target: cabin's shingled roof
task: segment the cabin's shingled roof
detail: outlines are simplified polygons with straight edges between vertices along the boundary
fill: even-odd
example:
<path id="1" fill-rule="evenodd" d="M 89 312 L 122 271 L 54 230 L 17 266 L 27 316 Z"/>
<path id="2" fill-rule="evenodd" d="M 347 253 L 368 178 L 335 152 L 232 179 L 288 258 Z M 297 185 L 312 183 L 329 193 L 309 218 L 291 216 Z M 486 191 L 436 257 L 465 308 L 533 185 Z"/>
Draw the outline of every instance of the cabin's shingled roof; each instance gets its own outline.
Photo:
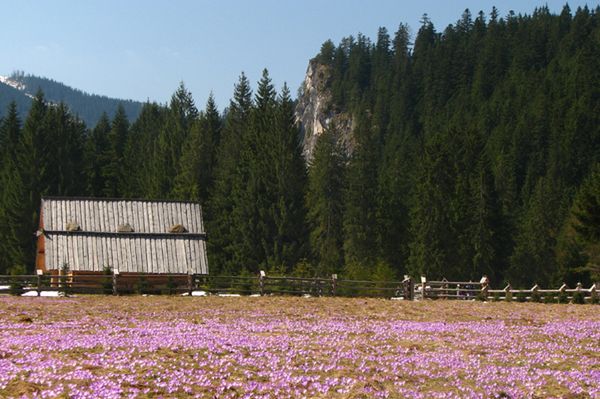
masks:
<path id="1" fill-rule="evenodd" d="M 101 271 L 105 265 L 123 272 L 208 274 L 205 240 L 206 236 L 203 225 L 201 208 L 198 203 L 178 201 L 156 201 L 116 199 L 47 197 L 42 199 L 42 218 L 45 241 L 45 270 L 60 269 L 63 263 L 68 263 L 70 270 L 77 271 Z M 182 225 L 186 232 L 171 232 L 173 225 Z M 69 231 L 68 226 L 75 223 L 81 228 L 77 231 Z M 130 225 L 132 231 L 118 231 L 119 226 Z"/>

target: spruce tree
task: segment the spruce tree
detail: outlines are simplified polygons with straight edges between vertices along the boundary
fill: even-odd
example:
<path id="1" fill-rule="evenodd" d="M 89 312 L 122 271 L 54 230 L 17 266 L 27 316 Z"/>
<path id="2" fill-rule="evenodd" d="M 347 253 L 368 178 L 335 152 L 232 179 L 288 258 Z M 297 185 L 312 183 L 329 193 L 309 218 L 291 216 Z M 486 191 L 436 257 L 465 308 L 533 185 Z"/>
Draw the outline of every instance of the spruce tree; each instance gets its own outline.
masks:
<path id="1" fill-rule="evenodd" d="M 586 258 L 586 263 L 578 265 L 579 267 L 584 266 L 583 270 L 590 273 L 592 280 L 596 281 L 600 280 L 600 162 L 593 167 L 591 172 L 582 185 L 575 198 L 571 212 L 574 216 L 576 220 L 573 224 L 575 231 L 581 245 L 582 252 Z"/>
<path id="2" fill-rule="evenodd" d="M 94 197 L 99 197 L 103 195 L 106 184 L 103 172 L 102 170 L 109 160 L 105 158 L 109 155 L 109 135 L 111 128 L 110 121 L 107 114 L 104 112 L 97 124 L 88 134 L 86 138 L 84 154 L 85 154 L 85 172 L 87 185 L 86 190 L 87 195 Z"/>
<path id="3" fill-rule="evenodd" d="M 341 272 L 344 262 L 343 245 L 343 229 L 345 173 L 345 153 L 339 142 L 335 127 L 331 127 L 323 132 L 317 140 L 309 170 L 306 202 L 308 211 L 307 219 L 310 230 L 310 243 L 312 258 L 315 263 L 318 276 L 328 276 L 334 273 Z"/>
<path id="4" fill-rule="evenodd" d="M 0 194 L 0 245 L 0 274 L 8 274 L 13 267 L 22 267 L 29 271 L 33 271 L 33 240 L 31 214 L 31 210 L 28 203 L 23 200 L 28 194 L 15 158 L 8 155 L 3 161 L 0 171 L 0 183 L 2 187 Z"/>
<path id="5" fill-rule="evenodd" d="M 73 196 L 82 195 L 85 189 L 84 180 L 84 143 L 85 127 L 84 123 L 72 115 L 65 104 L 62 103 L 57 106 L 49 108 L 46 120 L 48 130 L 52 132 L 53 138 L 55 144 L 54 151 L 55 160 L 52 168 L 53 182 L 50 188 L 51 193 L 55 195 L 68 196 Z"/>
<path id="6" fill-rule="evenodd" d="M 6 274 L 11 267 L 19 265 L 25 265 L 25 256 L 22 249 L 24 237 L 21 233 L 22 226 L 29 226 L 26 216 L 26 212 L 21 208 L 23 203 L 22 198 L 24 194 L 21 177 L 17 168 L 16 158 L 21 138 L 21 122 L 17 112 L 16 104 L 12 102 L 8 107 L 6 117 L 0 121 L 0 188 L 0 233 L 0 274 Z"/>
<path id="7" fill-rule="evenodd" d="M 201 114 L 199 119 L 192 125 L 188 139 L 184 144 L 181 157 L 178 175 L 176 177 L 173 191 L 175 198 L 199 201 L 203 204 L 207 201 L 214 182 L 214 168 L 217 148 L 219 143 L 221 126 L 220 116 L 211 93 L 208 100 L 205 112 Z"/>
<path id="8" fill-rule="evenodd" d="M 126 172 L 124 166 L 123 154 L 125 150 L 125 144 L 127 141 L 127 136 L 129 129 L 129 123 L 124 107 L 119 107 L 115 116 L 112 121 L 111 128 L 107 135 L 108 143 L 108 147 L 102 157 L 106 163 L 102 166 L 102 177 L 104 181 L 104 188 L 102 193 L 105 197 L 114 198 L 120 197 L 124 187 L 125 176 Z"/>
<path id="9" fill-rule="evenodd" d="M 276 200 L 275 192 L 272 188 L 273 183 L 271 171 L 273 167 L 270 163 L 269 153 L 276 122 L 276 93 L 266 68 L 258 86 L 250 116 L 249 128 L 243 138 L 239 161 L 233 180 L 231 195 L 233 200 L 232 213 L 232 228 L 239 233 L 235 241 L 232 261 L 238 268 L 242 265 L 252 272 L 258 272 L 259 268 L 267 268 L 280 265 L 269 265 L 269 257 L 273 250 L 273 240 L 275 227 L 270 214 Z"/>
<path id="10" fill-rule="evenodd" d="M 215 183 L 212 195 L 208 202 L 206 211 L 207 229 L 210 233 L 207 250 L 211 267 L 211 273 L 232 273 L 239 272 L 242 266 L 234 262 L 234 250 L 240 235 L 233 221 L 233 212 L 234 204 L 233 191 L 239 164 L 242 145 L 248 132 L 248 126 L 252 103 L 252 93 L 249 81 L 242 72 L 235 87 L 234 94 L 229 106 L 216 155 L 215 178 Z"/>
<path id="11" fill-rule="evenodd" d="M 159 195 L 164 198 L 169 198 L 174 196 L 173 187 L 174 181 L 181 163 L 181 155 L 184 143 L 187 141 L 191 128 L 197 120 L 199 115 L 194 103 L 191 92 L 187 90 L 182 81 L 178 88 L 171 98 L 166 118 L 159 135 L 157 143 L 157 154 L 161 172 L 159 176 Z"/>
<path id="12" fill-rule="evenodd" d="M 269 256 L 271 265 L 284 265 L 289 270 L 308 254 L 307 231 L 305 227 L 306 211 L 304 205 L 304 195 L 306 187 L 306 171 L 305 162 L 299 140 L 299 129 L 295 122 L 293 104 L 288 87 L 284 84 L 278 100 L 275 118 L 275 128 L 271 139 L 270 152 L 272 181 L 274 185 L 274 206 L 271 212 L 275 229 L 273 236 L 273 250 Z"/>
<path id="13" fill-rule="evenodd" d="M 378 179 L 378 162 L 380 151 L 379 137 L 364 117 L 357 116 L 357 126 L 354 132 L 357 141 L 357 145 L 349 161 L 347 172 L 347 182 L 345 196 L 344 234 L 345 239 L 344 246 L 346 265 L 359 265 L 365 268 L 370 268 L 375 265 L 379 257 L 379 249 L 377 245 L 377 188 L 375 183 Z"/>
<path id="14" fill-rule="evenodd" d="M 23 254 L 23 263 L 29 272 L 33 270 L 35 254 L 35 242 L 33 232 L 38 229 L 39 213 L 42 196 L 56 194 L 51 191 L 51 185 L 55 178 L 55 148 L 56 144 L 53 140 L 53 134 L 48 129 L 46 117 L 48 110 L 43 93 L 39 90 L 32 102 L 31 108 L 24 123 L 21 138 L 16 156 L 15 166 L 16 172 L 10 172 L 10 176 L 18 174 L 15 180 L 21 188 L 10 190 L 13 205 L 19 205 L 14 209 L 15 214 L 14 219 L 21 222 L 13 228 L 18 230 L 15 234 L 16 238 L 21 244 L 20 250 Z M 20 190 L 23 195 L 17 195 Z"/>
<path id="15" fill-rule="evenodd" d="M 143 106 L 139 116 L 131 126 L 125 148 L 124 162 L 127 172 L 125 176 L 126 185 L 122 194 L 126 197 L 137 198 L 160 199 L 164 198 L 162 191 L 163 171 L 162 167 L 163 163 L 158 144 L 158 138 L 165 122 L 168 110 L 164 107 L 157 104 L 148 102 Z"/>
<path id="16" fill-rule="evenodd" d="M 424 275 L 431 279 L 452 278 L 449 261 L 451 256 L 448 252 L 453 249 L 455 233 L 453 226 L 448 195 L 453 192 L 455 182 L 452 173 L 452 161 L 444 148 L 443 140 L 438 139 L 429 142 L 425 148 L 423 156 L 420 162 L 414 193 L 413 207 L 410 211 L 410 232 L 412 237 L 410 245 L 410 256 L 408 262 L 408 272 L 415 277 Z"/>
<path id="17" fill-rule="evenodd" d="M 0 153 L 2 156 L 2 160 L 0 160 L 0 165 L 3 159 L 4 160 L 6 156 L 14 156 L 14 154 L 17 149 L 20 137 L 21 121 L 18 114 L 16 104 L 13 100 L 8 106 L 5 118 L 0 120 Z"/>

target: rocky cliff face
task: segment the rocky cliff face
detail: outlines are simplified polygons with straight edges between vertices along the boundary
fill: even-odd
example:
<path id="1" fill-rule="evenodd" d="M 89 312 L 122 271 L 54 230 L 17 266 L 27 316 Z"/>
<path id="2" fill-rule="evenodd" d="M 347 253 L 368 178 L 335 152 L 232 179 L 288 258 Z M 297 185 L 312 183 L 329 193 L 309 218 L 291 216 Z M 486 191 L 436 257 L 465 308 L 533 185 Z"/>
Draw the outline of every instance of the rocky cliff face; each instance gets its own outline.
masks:
<path id="1" fill-rule="evenodd" d="M 334 128 L 339 137 L 339 140 L 350 154 L 352 147 L 352 133 L 353 125 L 351 116 L 344 112 L 337 111 L 335 106 L 332 102 L 330 86 L 331 70 L 327 65 L 320 64 L 314 60 L 310 60 L 304 82 L 302 86 L 295 112 L 297 121 L 301 128 L 304 156 L 308 163 L 312 160 L 313 151 L 318 137 L 328 128 Z"/>

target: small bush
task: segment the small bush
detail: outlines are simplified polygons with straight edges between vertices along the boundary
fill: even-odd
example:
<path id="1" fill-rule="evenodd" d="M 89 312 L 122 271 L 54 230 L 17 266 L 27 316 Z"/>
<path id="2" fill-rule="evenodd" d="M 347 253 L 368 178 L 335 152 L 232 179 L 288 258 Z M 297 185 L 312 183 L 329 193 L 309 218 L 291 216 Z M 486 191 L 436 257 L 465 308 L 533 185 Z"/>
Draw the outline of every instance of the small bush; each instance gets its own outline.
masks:
<path id="1" fill-rule="evenodd" d="M 558 296 L 558 303 L 564 304 L 568 303 L 568 296 L 567 292 L 563 291 L 561 291 Z"/>
<path id="2" fill-rule="evenodd" d="M 482 291 L 480 291 L 477 295 L 476 299 L 483 302 L 488 300 L 486 292 Z"/>
<path id="3" fill-rule="evenodd" d="M 238 280 L 238 284 L 237 288 L 239 288 L 239 293 L 247 295 L 260 292 L 259 281 L 259 277 L 256 273 L 252 273 L 243 267 L 239 274 L 239 277 L 243 277 L 245 280 Z"/>
<path id="4" fill-rule="evenodd" d="M 553 294 L 549 293 L 546 293 L 543 297 L 543 302 L 547 304 L 551 304 L 556 303 L 556 300 Z"/>
<path id="5" fill-rule="evenodd" d="M 340 277 L 341 280 L 371 280 L 371 271 L 369 267 L 360 263 L 350 262 L 345 265 Z M 337 294 L 343 296 L 355 297 L 358 296 L 365 296 L 368 290 L 364 290 L 364 285 L 360 283 L 357 284 L 353 283 L 344 283 L 338 282 L 337 290 Z"/>
<path id="6" fill-rule="evenodd" d="M 25 274 L 26 270 L 23 265 L 13 266 L 13 267 L 9 269 L 9 274 L 13 277 L 9 280 L 10 284 L 9 287 L 9 291 L 10 295 L 17 296 L 21 296 L 24 292 L 24 284 L 22 280 L 16 276 Z"/>
<path id="7" fill-rule="evenodd" d="M 600 298 L 597 292 L 595 290 L 593 293 L 592 291 L 590 303 L 593 304 L 600 304 Z"/>
<path id="8" fill-rule="evenodd" d="M 164 291 L 165 294 L 168 295 L 174 295 L 176 292 L 176 284 L 174 279 L 172 276 L 168 276 L 167 279 L 166 287 Z"/>
<path id="9" fill-rule="evenodd" d="M 287 295 L 293 290 L 291 283 L 287 280 L 280 280 L 276 278 L 280 277 L 284 277 L 288 274 L 284 264 L 280 265 L 274 265 L 267 270 L 266 273 L 267 278 L 265 282 L 265 291 L 269 293 Z M 270 277 L 274 278 L 273 280 L 269 280 Z"/>
<path id="10" fill-rule="evenodd" d="M 585 303 L 585 299 L 584 294 L 583 292 L 578 291 L 573 294 L 572 302 L 575 304 L 583 304 Z"/>
<path id="11" fill-rule="evenodd" d="M 393 291 L 383 289 L 383 287 L 387 287 L 386 283 L 396 280 L 396 275 L 394 270 L 388 263 L 383 261 L 380 261 L 376 264 L 370 279 L 375 282 L 378 283 L 377 287 L 367 291 L 368 296 L 387 297 L 393 296 Z"/>
<path id="12" fill-rule="evenodd" d="M 136 293 L 140 295 L 147 294 L 149 289 L 149 285 L 147 280 L 145 276 L 140 276 L 135 288 Z"/>
<path id="13" fill-rule="evenodd" d="M 538 303 L 542 302 L 542 298 L 540 293 L 537 291 L 533 291 L 531 295 L 531 299 L 533 303 L 534 302 Z"/>
<path id="14" fill-rule="evenodd" d="M 70 269 L 69 264 L 65 262 L 62 266 L 61 269 L 61 274 L 59 277 L 59 292 L 62 292 L 65 296 L 69 296 L 72 292 L 72 288 L 71 283 L 69 280 L 70 278 L 69 273 L 70 275 Z"/>
<path id="15" fill-rule="evenodd" d="M 294 267 L 292 271 L 292 276 L 302 278 L 314 278 L 316 275 L 316 271 L 312 264 L 304 259 L 298 262 Z"/>
<path id="16" fill-rule="evenodd" d="M 493 299 L 491 299 L 495 302 L 499 302 L 500 300 L 500 293 L 496 292 L 495 294 L 494 292 Z"/>

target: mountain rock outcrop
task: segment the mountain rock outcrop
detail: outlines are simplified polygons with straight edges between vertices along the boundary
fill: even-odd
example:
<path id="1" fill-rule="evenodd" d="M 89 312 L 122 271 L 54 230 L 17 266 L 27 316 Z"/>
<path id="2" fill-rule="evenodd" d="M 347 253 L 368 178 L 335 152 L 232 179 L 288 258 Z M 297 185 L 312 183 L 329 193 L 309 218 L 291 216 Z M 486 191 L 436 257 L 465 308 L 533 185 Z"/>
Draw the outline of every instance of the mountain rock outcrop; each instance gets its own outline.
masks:
<path id="1" fill-rule="evenodd" d="M 340 141 L 349 154 L 353 149 L 352 138 L 353 122 L 350 114 L 338 110 L 332 100 L 330 87 L 331 81 L 331 67 L 319 63 L 315 60 L 311 60 L 308 66 L 305 79 L 301 88 L 295 112 L 297 122 L 301 129 L 303 153 L 307 162 L 311 161 L 314 148 L 318 138 L 325 130 L 330 128 L 335 129 Z"/>

